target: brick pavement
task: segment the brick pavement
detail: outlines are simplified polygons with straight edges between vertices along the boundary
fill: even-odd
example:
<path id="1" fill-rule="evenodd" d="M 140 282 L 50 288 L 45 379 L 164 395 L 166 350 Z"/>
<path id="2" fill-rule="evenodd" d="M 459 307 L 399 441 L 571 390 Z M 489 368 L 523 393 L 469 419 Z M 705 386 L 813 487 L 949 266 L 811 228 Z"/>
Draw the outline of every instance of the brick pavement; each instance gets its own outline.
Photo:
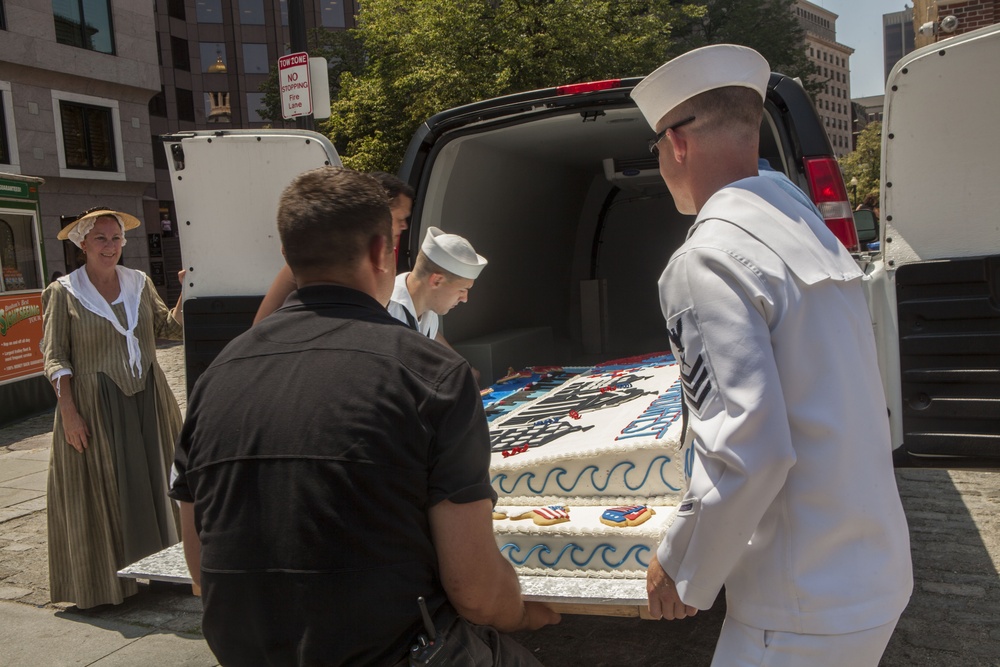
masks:
<path id="1" fill-rule="evenodd" d="M 0 639 L 12 665 L 35 665 L 40 654 L 51 664 L 181 664 L 164 657 L 183 656 L 184 665 L 215 665 L 200 636 L 199 602 L 180 586 L 148 587 L 119 607 L 86 614 L 75 614 L 72 607 L 48 601 L 43 471 L 51 436 L 51 413 L 0 429 Z M 915 592 L 882 661 L 883 667 L 1000 666 L 1000 473 L 988 470 L 901 469 L 896 474 L 910 526 L 915 577 Z M 562 624 L 517 636 L 549 667 L 588 665 L 708 665 L 725 609 L 721 598 L 712 609 L 694 618 L 672 623 L 582 616 L 565 616 Z M 158 348 L 159 360 L 183 409 L 185 400 L 182 346 L 174 344 Z M 49 643 L 52 633 L 82 633 L 80 642 Z"/>

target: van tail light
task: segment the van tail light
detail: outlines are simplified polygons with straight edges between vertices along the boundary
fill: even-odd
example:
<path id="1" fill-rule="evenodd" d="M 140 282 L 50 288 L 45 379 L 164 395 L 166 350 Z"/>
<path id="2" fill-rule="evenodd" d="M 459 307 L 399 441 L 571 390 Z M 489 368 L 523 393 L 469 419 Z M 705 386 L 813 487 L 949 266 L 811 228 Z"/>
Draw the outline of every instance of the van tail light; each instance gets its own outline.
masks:
<path id="1" fill-rule="evenodd" d="M 828 227 L 849 251 L 858 251 L 860 247 L 851 207 L 847 192 L 839 166 L 835 158 L 831 157 L 804 158 L 805 169 L 812 193 L 813 200 L 821 212 Z"/>
<path id="2" fill-rule="evenodd" d="M 565 95 L 591 92 L 616 88 L 620 86 L 621 79 L 610 79 L 606 80 L 559 86 L 555 89 L 558 95 Z"/>

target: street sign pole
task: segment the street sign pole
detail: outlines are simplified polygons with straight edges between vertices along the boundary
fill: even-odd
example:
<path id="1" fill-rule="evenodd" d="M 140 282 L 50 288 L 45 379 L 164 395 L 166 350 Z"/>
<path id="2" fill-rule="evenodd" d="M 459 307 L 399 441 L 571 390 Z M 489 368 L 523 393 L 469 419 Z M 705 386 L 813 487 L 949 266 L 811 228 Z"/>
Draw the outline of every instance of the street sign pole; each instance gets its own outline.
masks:
<path id="1" fill-rule="evenodd" d="M 302 0 L 287 0 L 288 17 L 289 25 L 290 47 L 292 53 L 307 53 L 305 13 Z M 312 116 L 297 116 L 295 120 L 297 127 L 301 129 L 313 130 L 314 126 Z"/>

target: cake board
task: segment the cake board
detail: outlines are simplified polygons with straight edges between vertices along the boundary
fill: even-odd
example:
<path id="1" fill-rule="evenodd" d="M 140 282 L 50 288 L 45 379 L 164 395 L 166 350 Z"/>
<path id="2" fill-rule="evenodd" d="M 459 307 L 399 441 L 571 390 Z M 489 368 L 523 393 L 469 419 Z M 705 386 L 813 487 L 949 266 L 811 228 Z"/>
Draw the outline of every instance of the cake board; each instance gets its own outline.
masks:
<path id="1" fill-rule="evenodd" d="M 519 576 L 524 599 L 546 603 L 559 613 L 567 614 L 650 618 L 648 614 L 644 579 L 591 579 L 572 577 Z M 178 543 L 132 564 L 118 571 L 118 577 L 184 584 L 192 584 L 185 560 L 182 543 Z"/>

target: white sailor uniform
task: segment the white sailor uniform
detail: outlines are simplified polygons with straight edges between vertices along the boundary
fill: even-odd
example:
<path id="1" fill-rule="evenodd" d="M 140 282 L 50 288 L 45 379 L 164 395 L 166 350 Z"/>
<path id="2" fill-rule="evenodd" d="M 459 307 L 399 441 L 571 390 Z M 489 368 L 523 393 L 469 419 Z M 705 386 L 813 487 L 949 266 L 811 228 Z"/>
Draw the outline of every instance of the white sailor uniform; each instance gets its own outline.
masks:
<path id="1" fill-rule="evenodd" d="M 392 295 L 387 309 L 393 317 L 430 338 L 434 339 L 439 331 L 440 318 L 438 314 L 429 310 L 417 319 L 414 305 L 406 284 L 407 272 L 396 276 Z"/>
<path id="2" fill-rule="evenodd" d="M 673 351 L 682 364 L 688 423 L 686 468 L 691 480 L 676 517 L 657 553 L 684 603 L 706 610 L 725 584 L 728 618 L 762 630 L 818 635 L 847 634 L 895 623 L 913 590 L 907 526 L 894 478 L 886 403 L 877 366 L 875 342 L 857 265 L 820 219 L 768 179 L 757 176 L 738 181 L 717 192 L 702 208 L 683 246 L 673 255 L 659 281 L 661 303 Z"/>

